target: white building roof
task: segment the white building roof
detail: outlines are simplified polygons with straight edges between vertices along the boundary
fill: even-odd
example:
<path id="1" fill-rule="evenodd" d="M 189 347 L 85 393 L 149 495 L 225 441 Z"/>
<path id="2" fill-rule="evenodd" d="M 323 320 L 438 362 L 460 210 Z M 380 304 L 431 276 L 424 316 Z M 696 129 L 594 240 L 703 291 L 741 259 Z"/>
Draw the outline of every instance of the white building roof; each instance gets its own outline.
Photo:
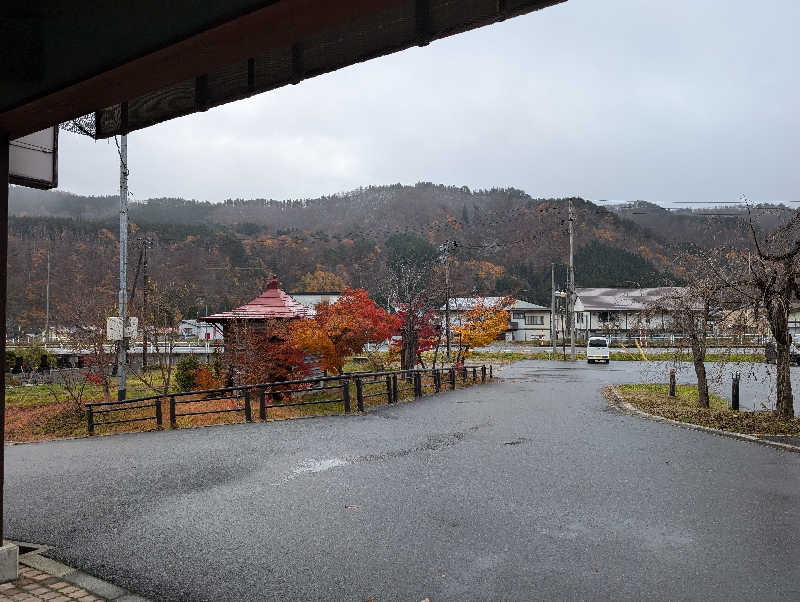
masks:
<path id="1" fill-rule="evenodd" d="M 580 310 L 587 311 L 636 311 L 643 310 L 662 297 L 684 290 L 680 287 L 630 288 L 575 288 L 577 299 L 576 307 Z"/>
<path id="2" fill-rule="evenodd" d="M 462 297 L 451 298 L 449 304 L 451 311 L 467 311 L 473 308 L 480 303 L 491 306 L 496 304 L 503 300 L 505 297 L 494 296 L 496 297 L 478 297 L 460 298 Z M 513 311 L 532 310 L 549 310 L 546 307 L 520 300 L 515 300 L 509 309 Z M 440 307 L 440 311 L 444 311 L 447 307 L 444 305 Z"/>
<path id="3" fill-rule="evenodd" d="M 322 302 L 334 303 L 338 300 L 342 293 L 338 292 L 303 292 L 299 293 L 290 293 L 291 297 L 295 299 L 298 302 L 312 309 L 313 309 Z"/>

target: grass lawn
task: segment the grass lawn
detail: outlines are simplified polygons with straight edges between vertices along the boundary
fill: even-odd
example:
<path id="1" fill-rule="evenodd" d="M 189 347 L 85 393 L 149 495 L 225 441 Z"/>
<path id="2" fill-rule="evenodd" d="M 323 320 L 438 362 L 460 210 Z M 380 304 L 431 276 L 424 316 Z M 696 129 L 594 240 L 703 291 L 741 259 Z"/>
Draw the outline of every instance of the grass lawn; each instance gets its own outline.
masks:
<path id="1" fill-rule="evenodd" d="M 693 385 L 679 385 L 676 389 L 676 398 L 669 398 L 667 385 L 643 384 L 631 384 L 613 387 L 624 401 L 648 413 L 669 419 L 744 434 L 800 436 L 800 418 L 786 419 L 780 418 L 768 411 L 733 411 L 728 408 L 727 401 L 710 393 L 710 408 L 706 409 L 699 406 L 697 387 Z"/>
<path id="2" fill-rule="evenodd" d="M 6 407 L 30 407 L 67 402 L 69 398 L 63 385 L 57 384 L 14 384 L 16 379 L 12 377 L 6 387 Z M 130 374 L 127 380 L 127 389 L 129 398 L 148 396 L 157 394 L 137 376 Z M 83 394 L 83 402 L 103 401 L 102 389 L 99 385 L 87 384 Z M 164 384 L 160 370 L 152 370 L 147 373 L 147 380 L 157 387 Z M 110 383 L 112 398 L 116 396 L 116 378 L 112 377 Z"/>

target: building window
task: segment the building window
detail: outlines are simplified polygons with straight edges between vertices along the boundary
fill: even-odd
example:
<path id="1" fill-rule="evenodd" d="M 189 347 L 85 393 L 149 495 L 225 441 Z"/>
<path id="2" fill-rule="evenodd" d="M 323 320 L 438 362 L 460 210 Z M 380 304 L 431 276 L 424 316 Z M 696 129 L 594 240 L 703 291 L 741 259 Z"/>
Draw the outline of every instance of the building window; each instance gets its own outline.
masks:
<path id="1" fill-rule="evenodd" d="M 544 316 L 530 315 L 525 315 L 525 325 L 544 325 Z"/>
<path id="2" fill-rule="evenodd" d="M 522 320 L 524 316 L 524 313 L 522 312 L 513 312 L 512 315 L 514 320 Z"/>
<path id="3" fill-rule="evenodd" d="M 583 312 L 578 312 L 576 315 L 576 322 L 579 324 L 583 324 L 584 322 L 584 316 Z"/>

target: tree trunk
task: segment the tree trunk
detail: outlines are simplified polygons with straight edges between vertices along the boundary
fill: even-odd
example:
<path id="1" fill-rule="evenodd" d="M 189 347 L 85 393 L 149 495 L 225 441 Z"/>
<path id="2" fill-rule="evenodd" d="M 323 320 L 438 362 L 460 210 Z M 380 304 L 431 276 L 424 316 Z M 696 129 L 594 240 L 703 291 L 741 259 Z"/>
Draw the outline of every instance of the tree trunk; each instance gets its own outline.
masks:
<path id="1" fill-rule="evenodd" d="M 401 348 L 401 370 L 409 370 L 414 368 L 416 362 L 417 352 L 416 332 L 412 332 L 410 333 L 404 333 Z"/>
<path id="2" fill-rule="evenodd" d="M 794 417 L 793 404 L 793 397 L 790 376 L 790 344 L 778 342 L 776 346 L 777 350 L 776 371 L 776 412 L 778 416 L 790 419 Z"/>
<path id="3" fill-rule="evenodd" d="M 408 370 L 413 368 L 416 362 L 417 348 L 417 335 L 416 326 L 411 315 L 406 318 L 406 321 L 401 330 L 401 345 L 400 354 L 401 370 Z"/>
<path id="4" fill-rule="evenodd" d="M 776 362 L 776 414 L 781 417 L 790 419 L 794 417 L 792 388 L 790 378 L 790 352 L 791 338 L 788 328 L 788 312 L 784 310 L 784 306 L 776 304 L 768 308 L 769 324 L 776 342 L 777 357 Z"/>
<path id="5" fill-rule="evenodd" d="M 698 401 L 700 407 L 708 409 L 710 405 L 708 388 L 707 375 L 704 363 L 706 356 L 706 333 L 708 321 L 709 309 L 709 304 L 705 303 L 704 308 L 704 312 L 699 321 L 696 321 L 693 317 L 689 330 L 692 352 L 693 363 L 698 382 Z"/>
<path id="6" fill-rule="evenodd" d="M 706 370 L 705 367 L 703 358 L 693 355 L 693 360 L 695 372 L 698 380 L 698 399 L 700 407 L 705 408 L 709 408 L 710 404 Z"/>

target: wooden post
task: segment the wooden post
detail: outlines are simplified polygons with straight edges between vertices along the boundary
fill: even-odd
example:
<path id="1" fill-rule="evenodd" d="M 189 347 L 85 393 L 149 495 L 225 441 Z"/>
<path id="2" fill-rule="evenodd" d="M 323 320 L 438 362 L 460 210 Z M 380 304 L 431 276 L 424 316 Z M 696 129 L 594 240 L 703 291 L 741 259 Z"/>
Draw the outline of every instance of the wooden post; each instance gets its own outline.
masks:
<path id="1" fill-rule="evenodd" d="M 478 368 L 474 367 L 472 369 L 472 378 L 473 384 L 477 382 L 477 369 Z"/>
<path id="2" fill-rule="evenodd" d="M 342 395 L 343 395 L 344 411 L 346 413 L 350 413 L 351 409 L 350 406 L 350 399 L 349 380 L 350 379 L 346 378 L 341 379 Z"/>
<path id="3" fill-rule="evenodd" d="M 493 365 L 490 364 L 489 367 L 489 378 L 492 379 L 493 377 Z"/>
<path id="4" fill-rule="evenodd" d="M 259 417 L 261 421 L 266 420 L 266 388 L 262 387 L 260 390 L 259 399 Z"/>
<path id="5" fill-rule="evenodd" d="M 735 411 L 739 411 L 739 395 L 740 373 L 736 372 L 733 376 L 732 386 L 732 390 L 731 409 Z"/>
<path id="6" fill-rule="evenodd" d="M 481 370 L 481 382 L 484 383 L 486 382 L 486 377 L 487 373 L 486 366 L 484 365 L 482 365 Z"/>
<path id="7" fill-rule="evenodd" d="M 176 419 L 176 411 L 175 396 L 170 394 L 170 405 L 169 409 L 170 413 L 170 426 L 173 430 L 177 428 Z"/>
<path id="8" fill-rule="evenodd" d="M 391 404 L 392 402 L 393 404 L 392 397 L 392 379 L 390 375 L 386 375 L 385 379 L 386 381 L 386 385 L 387 403 Z"/>
<path id="9" fill-rule="evenodd" d="M 398 374 L 392 374 L 392 394 L 393 402 L 396 403 L 399 401 Z"/>
<path id="10" fill-rule="evenodd" d="M 162 400 L 160 397 L 155 400 L 155 412 L 157 425 L 160 430 L 163 427 L 162 410 L 161 404 Z"/>
<path id="11" fill-rule="evenodd" d="M 88 435 L 90 436 L 94 435 L 94 431 L 95 427 L 94 425 L 93 406 L 87 406 L 87 413 L 88 431 Z"/>
<path id="12" fill-rule="evenodd" d="M 439 394 L 440 390 L 440 374 L 439 370 L 435 369 L 431 371 L 433 372 L 432 373 L 434 388 L 434 392 Z"/>
<path id="13" fill-rule="evenodd" d="M 246 390 L 244 394 L 244 402 L 245 418 L 246 422 L 252 422 L 251 398 L 250 394 L 250 390 Z"/>
<path id="14" fill-rule="evenodd" d="M 451 390 L 455 390 L 456 388 L 456 373 L 455 369 L 451 367 L 449 370 L 449 378 Z"/>
<path id="15" fill-rule="evenodd" d="M 4 544 L 4 492 L 5 470 L 5 433 L 6 391 L 5 368 L 7 325 L 7 269 L 8 247 L 8 206 L 9 184 L 9 139 L 6 131 L 0 131 L 0 184 L 3 188 L 0 192 L 0 242 L 0 304 L 0 358 L 3 362 L 2 381 L 0 388 L 0 545 Z"/>
<path id="16" fill-rule="evenodd" d="M 357 404 L 357 408 L 359 412 L 363 412 L 364 410 L 363 385 L 362 381 L 360 377 L 356 377 L 355 380 L 356 390 Z"/>
<path id="17" fill-rule="evenodd" d="M 676 397 L 676 382 L 675 369 L 671 367 L 669 375 L 669 397 Z"/>
<path id="18" fill-rule="evenodd" d="M 421 375 L 418 371 L 413 373 L 413 377 L 414 395 L 416 399 L 422 396 L 422 390 Z"/>

